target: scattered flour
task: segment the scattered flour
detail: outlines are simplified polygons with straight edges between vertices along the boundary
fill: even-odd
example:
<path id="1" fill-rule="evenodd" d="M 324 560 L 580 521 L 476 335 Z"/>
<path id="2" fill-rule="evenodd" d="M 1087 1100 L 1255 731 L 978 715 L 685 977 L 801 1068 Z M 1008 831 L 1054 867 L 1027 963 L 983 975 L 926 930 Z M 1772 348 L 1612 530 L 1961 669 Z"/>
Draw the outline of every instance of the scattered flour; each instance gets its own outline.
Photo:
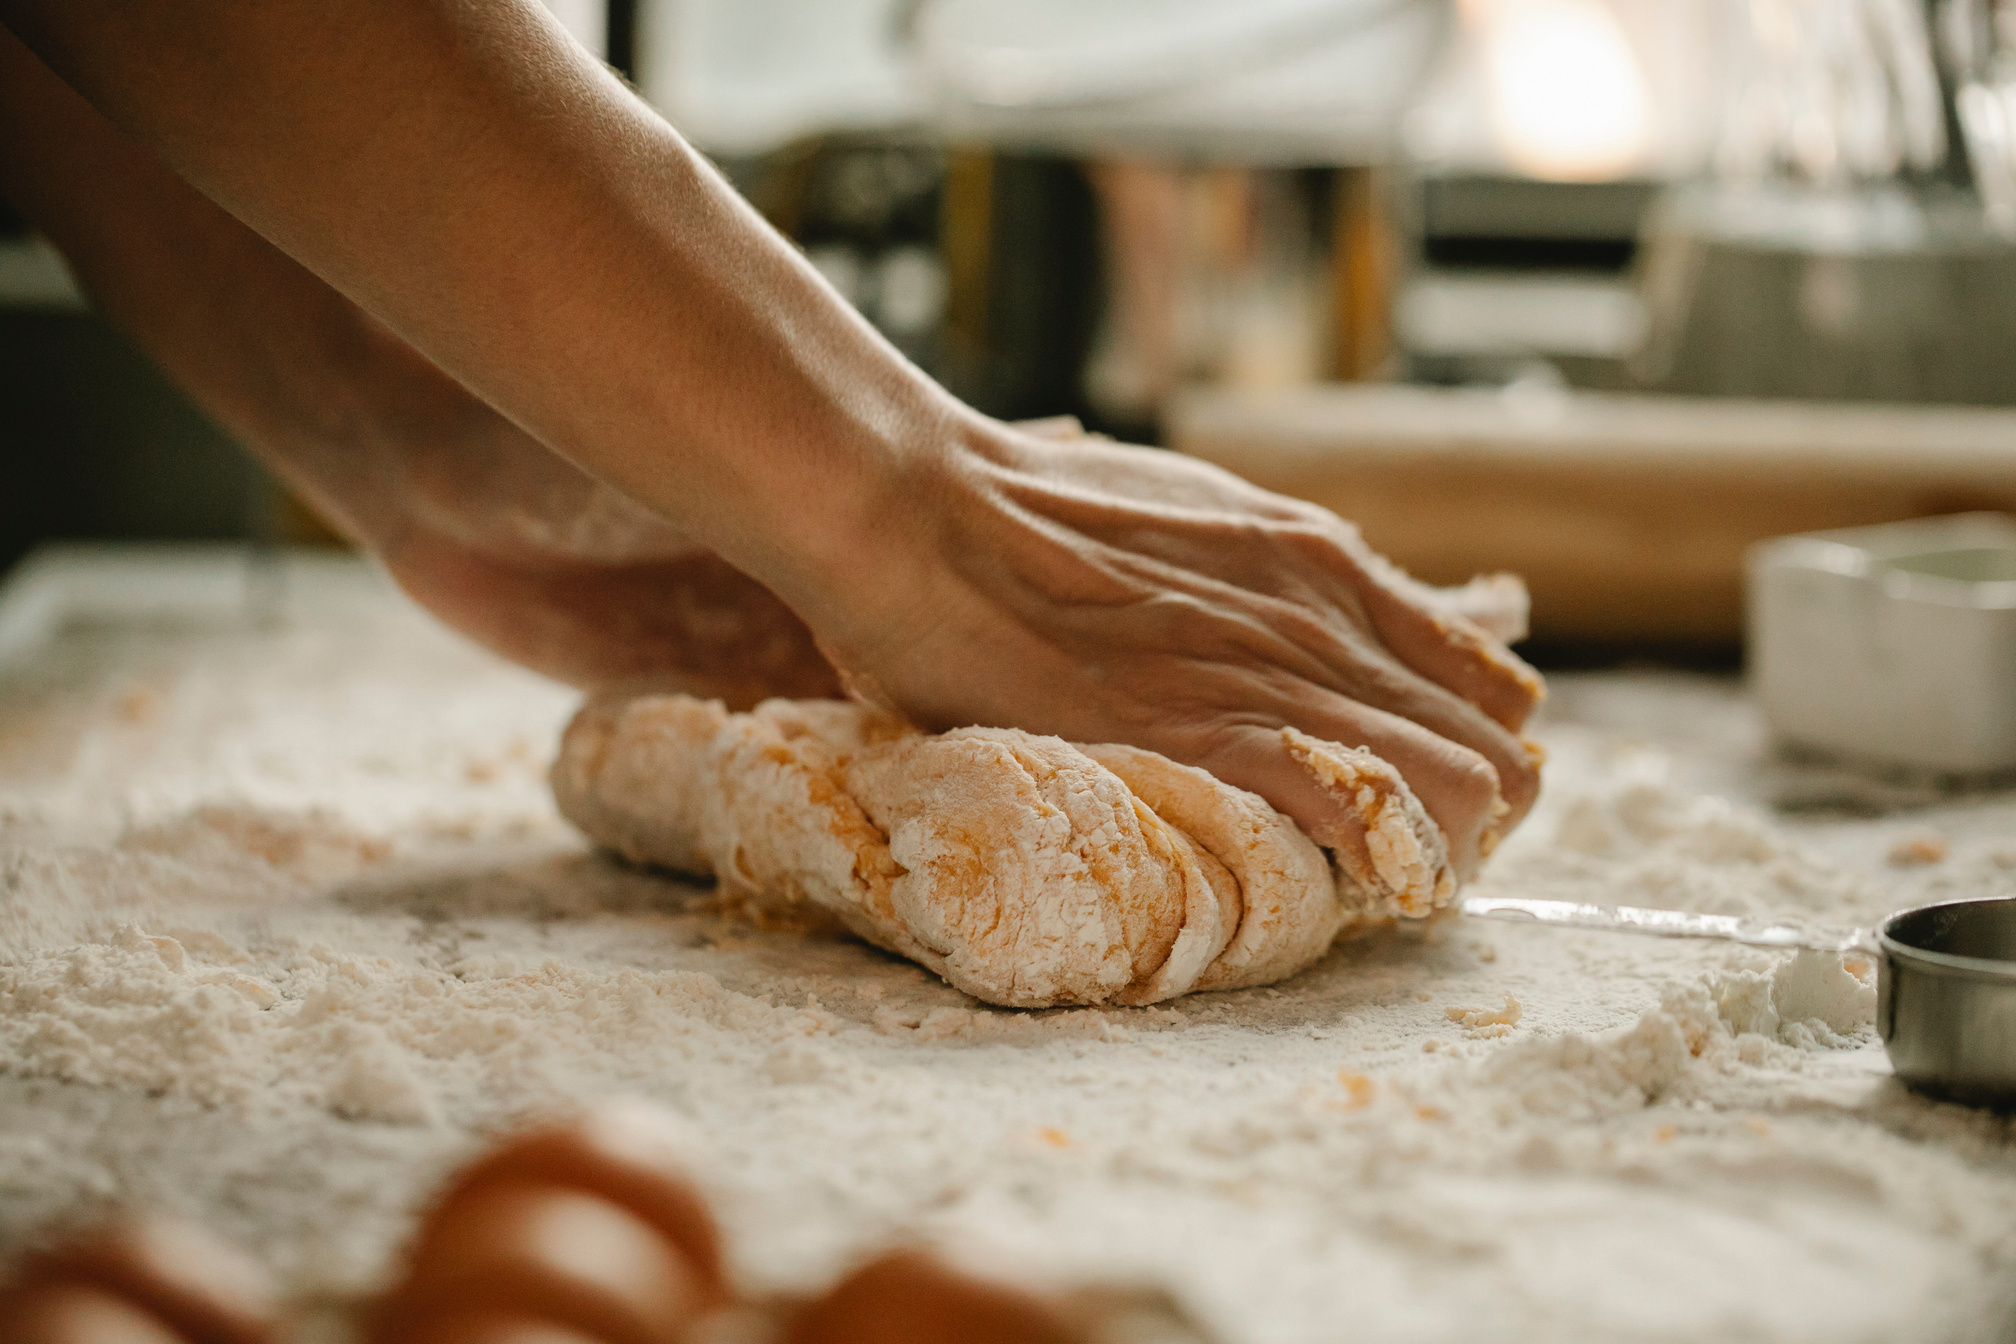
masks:
<path id="1" fill-rule="evenodd" d="M 1708 987 L 1722 1019 L 1733 1032 L 1753 1034 L 1807 1048 L 1817 1045 L 1839 1048 L 1857 1043 L 1854 1038 L 1865 1036 L 1874 1024 L 1876 991 L 1874 966 L 1868 960 L 1812 951 L 1803 951 L 1778 960 L 1769 970 L 1734 970 L 1713 978 Z"/>
<path id="2" fill-rule="evenodd" d="M 358 571 L 328 568 L 297 583 L 300 613 L 279 632 L 80 629 L 0 686 L 0 1253 L 116 1200 L 197 1216 L 262 1255 L 300 1292 L 339 1302 L 371 1285 L 440 1173 L 499 1130 L 614 1094 L 642 1095 L 683 1112 L 750 1283 L 802 1286 L 891 1235 L 933 1237 L 1038 1274 L 1167 1284 L 1229 1341 L 1678 1340 L 1999 1340 L 2016 1300 L 2016 1168 L 2004 1120 L 1910 1097 L 1887 1078 L 1867 962 L 1458 922 L 1347 939 L 1312 970 L 1273 988 L 1192 996 L 1155 1007 L 1016 1012 L 986 1008 L 913 966 L 826 931 L 758 928 L 696 890 L 590 856 L 550 810 L 538 751 L 570 713 L 571 697 L 452 642 Z M 1746 804 L 1750 711 L 1718 682 L 1602 677 L 1561 680 L 1543 736 L 1553 757 L 1543 809 L 1495 858 L 1485 885 L 1502 893 L 1856 922 L 1919 899 L 2016 892 L 2006 851 L 2016 799 L 1977 797 L 1935 818 L 1950 856 L 1900 871 L 1866 821 L 1770 814 Z"/>

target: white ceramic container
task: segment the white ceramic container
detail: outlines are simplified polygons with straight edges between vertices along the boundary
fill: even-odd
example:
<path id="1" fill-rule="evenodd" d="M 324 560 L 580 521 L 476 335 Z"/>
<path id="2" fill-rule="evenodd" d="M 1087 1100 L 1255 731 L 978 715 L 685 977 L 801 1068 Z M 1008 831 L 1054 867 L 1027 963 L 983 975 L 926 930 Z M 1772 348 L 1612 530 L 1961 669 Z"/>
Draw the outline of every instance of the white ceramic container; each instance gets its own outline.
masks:
<path id="1" fill-rule="evenodd" d="M 1774 739 L 1784 745 L 1875 765 L 1954 774 L 1978 774 L 2016 770 L 2016 517 L 1979 513 L 1777 538 L 1751 547 L 1748 557 L 1747 626 L 1750 679 Z"/>

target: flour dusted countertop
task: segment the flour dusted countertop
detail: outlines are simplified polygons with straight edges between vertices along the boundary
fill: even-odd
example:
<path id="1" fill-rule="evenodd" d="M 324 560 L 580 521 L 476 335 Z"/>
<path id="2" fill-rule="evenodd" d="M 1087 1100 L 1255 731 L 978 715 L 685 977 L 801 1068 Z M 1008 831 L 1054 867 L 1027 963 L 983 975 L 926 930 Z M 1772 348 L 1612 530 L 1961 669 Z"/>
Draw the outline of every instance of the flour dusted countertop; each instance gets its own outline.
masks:
<path id="1" fill-rule="evenodd" d="M 593 856 L 552 811 L 542 772 L 575 697 L 464 646 L 346 559 L 289 560 L 267 624 L 246 617 L 228 554 L 59 557 L 0 609 L 0 1255 L 118 1200 L 185 1213 L 268 1260 L 301 1299 L 335 1303 L 374 1284 L 425 1191 L 490 1135 L 604 1095 L 655 1097 L 684 1115 L 747 1283 L 803 1285 L 894 1235 L 938 1239 L 1034 1275 L 1163 1283 L 1227 1341 L 1998 1340 L 2016 1323 L 2016 1169 L 2007 1122 L 1900 1090 L 1871 1031 L 1872 989 L 1839 961 L 1464 922 L 1357 938 L 1279 988 L 1189 997 L 1152 1008 L 1024 1013 L 984 1008 L 910 965 L 847 940 L 757 928 L 719 916 L 704 893 Z M 1539 734 L 1552 753 L 1543 807 L 1496 858 L 1484 885 L 1497 892 L 1855 921 L 1945 896 L 2016 895 L 2016 795 L 1946 797 L 1767 761 L 1754 714 L 1734 681 L 1644 674 L 1558 677 Z"/>

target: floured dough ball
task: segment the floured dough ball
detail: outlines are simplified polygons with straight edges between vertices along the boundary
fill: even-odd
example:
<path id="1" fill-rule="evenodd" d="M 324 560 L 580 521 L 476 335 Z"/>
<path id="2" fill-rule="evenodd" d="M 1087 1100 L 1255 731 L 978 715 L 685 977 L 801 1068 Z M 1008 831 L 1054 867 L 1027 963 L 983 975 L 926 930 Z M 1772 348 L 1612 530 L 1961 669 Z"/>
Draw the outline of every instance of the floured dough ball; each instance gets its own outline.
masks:
<path id="1" fill-rule="evenodd" d="M 1220 873 L 1221 918 L 1233 933 L 1190 987 L 1196 990 L 1226 989 L 1269 983 L 1295 973 L 1307 964 L 1311 947 L 1319 957 L 1353 913 L 1343 899 L 1313 899 L 1309 893 L 1336 892 L 1336 881 L 1327 858 L 1301 831 L 1258 796 L 1223 783 L 1208 773 L 1136 747 L 1110 744 L 1086 747 L 1086 754 L 1120 778 L 1142 800 L 1175 827 Z"/>
<path id="2" fill-rule="evenodd" d="M 1261 798 L 1138 747 L 1084 746 L 1013 730 L 969 728 L 929 736 L 877 711 L 838 701 L 767 701 L 746 715 L 679 695 L 591 700 L 567 730 L 551 779 L 562 812 L 588 835 L 631 859 L 718 878 L 728 896 L 770 910 L 817 906 L 869 941 L 922 963 L 974 997 L 1009 1006 L 1152 1003 L 1197 989 L 1229 989 L 1272 982 L 1310 965 L 1350 920 L 1426 914 L 1454 892 L 1442 838 L 1398 773 L 1374 756 L 1287 732 L 1291 754 L 1364 825 L 1366 854 L 1342 868 Z"/>
<path id="3" fill-rule="evenodd" d="M 701 875 L 714 871 L 693 826 L 716 775 L 704 749 L 729 717 L 720 702 L 673 696 L 592 699 L 571 721 L 550 781 L 564 814 L 589 836 L 630 859 Z"/>

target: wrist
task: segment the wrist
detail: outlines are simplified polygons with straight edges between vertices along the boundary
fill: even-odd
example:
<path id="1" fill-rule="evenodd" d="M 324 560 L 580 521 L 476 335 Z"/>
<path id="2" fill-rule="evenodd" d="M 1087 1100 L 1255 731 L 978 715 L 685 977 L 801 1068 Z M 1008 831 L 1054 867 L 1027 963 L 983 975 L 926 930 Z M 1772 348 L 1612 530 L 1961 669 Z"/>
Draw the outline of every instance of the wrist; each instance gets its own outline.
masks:
<path id="1" fill-rule="evenodd" d="M 788 602 L 842 666 L 884 665 L 894 652 L 917 642 L 956 600 L 957 551 L 973 531 L 973 514 L 989 508 L 991 470 L 1005 452 L 1000 426 L 945 396 L 942 408 L 858 457 L 854 467 L 819 490 L 791 492 L 780 501 L 783 513 L 766 533 L 788 543 L 789 554 L 777 557 L 775 571 L 759 576 Z"/>

